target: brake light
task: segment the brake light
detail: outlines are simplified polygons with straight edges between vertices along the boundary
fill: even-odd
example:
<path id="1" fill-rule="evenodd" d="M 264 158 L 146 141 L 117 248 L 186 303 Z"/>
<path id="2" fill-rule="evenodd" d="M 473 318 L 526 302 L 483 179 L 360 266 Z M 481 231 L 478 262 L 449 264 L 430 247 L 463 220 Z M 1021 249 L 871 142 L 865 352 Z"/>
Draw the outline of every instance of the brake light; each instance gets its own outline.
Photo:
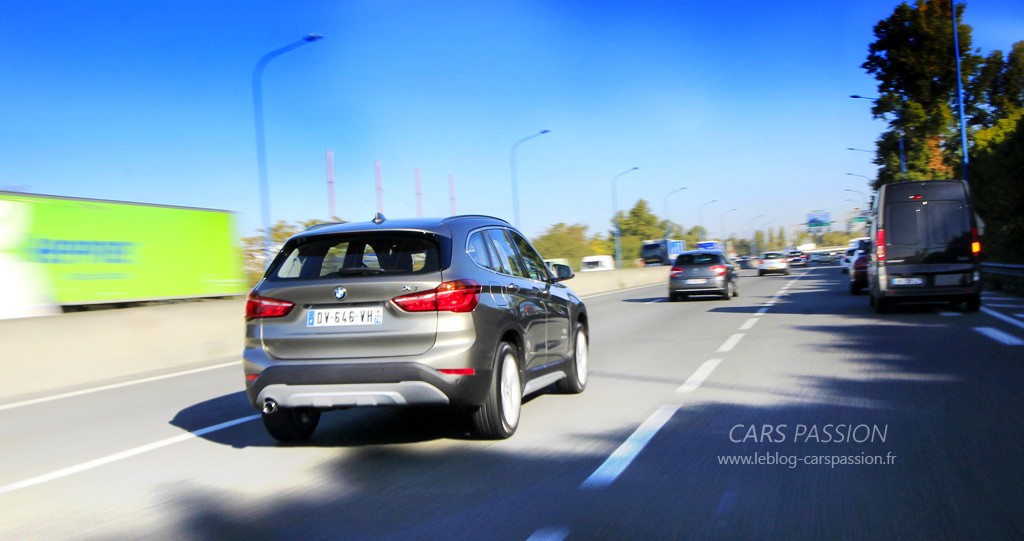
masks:
<path id="1" fill-rule="evenodd" d="M 683 273 L 684 269 L 682 267 L 674 266 L 670 269 L 670 277 L 676 277 Z"/>
<path id="2" fill-rule="evenodd" d="M 876 233 L 875 246 L 876 257 L 878 262 L 884 262 L 886 258 L 885 247 L 885 234 L 883 229 L 878 229 Z"/>
<path id="3" fill-rule="evenodd" d="M 443 311 L 458 312 L 470 312 L 477 306 L 482 287 L 475 282 L 468 280 L 445 281 L 430 291 L 414 293 L 393 298 L 392 301 L 401 309 L 408 312 Z"/>
<path id="4" fill-rule="evenodd" d="M 245 315 L 246 321 L 261 318 L 276 318 L 288 315 L 294 306 L 293 302 L 263 297 L 254 293 L 250 293 L 247 299 Z"/>
<path id="5" fill-rule="evenodd" d="M 759 265 L 763 265 L 765 264 L 765 260 L 763 259 L 759 259 Z"/>
<path id="6" fill-rule="evenodd" d="M 972 240 L 971 247 L 972 255 L 975 257 L 979 256 L 981 251 L 981 244 L 978 235 L 976 227 L 972 227 L 971 230 Z"/>
<path id="7" fill-rule="evenodd" d="M 722 276 L 726 274 L 727 268 L 723 265 L 713 265 L 709 268 L 714 274 L 718 276 Z"/>

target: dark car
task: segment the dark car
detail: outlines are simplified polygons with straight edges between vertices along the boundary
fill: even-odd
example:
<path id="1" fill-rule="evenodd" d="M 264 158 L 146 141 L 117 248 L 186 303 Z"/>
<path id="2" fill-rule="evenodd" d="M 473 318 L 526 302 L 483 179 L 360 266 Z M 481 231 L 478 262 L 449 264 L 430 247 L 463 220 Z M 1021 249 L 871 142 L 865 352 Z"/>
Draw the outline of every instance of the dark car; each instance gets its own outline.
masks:
<path id="1" fill-rule="evenodd" d="M 738 296 L 739 292 L 736 269 L 724 254 L 717 251 L 696 250 L 681 253 L 676 259 L 670 271 L 668 287 L 669 301 L 684 300 L 690 295 L 716 295 L 725 300 Z"/>
<path id="2" fill-rule="evenodd" d="M 482 216 L 458 216 L 441 219 L 385 220 L 380 214 L 371 222 L 316 226 L 289 238 L 247 300 L 244 357 L 247 396 L 272 436 L 286 442 L 310 437 L 323 411 L 359 406 L 454 405 L 469 414 L 475 434 L 485 438 L 507 438 L 517 430 L 522 398 L 554 383 L 561 392 L 582 393 L 588 379 L 588 319 L 584 303 L 561 281 L 574 277 L 569 267 L 555 263 L 549 267 L 522 234 L 500 219 Z"/>
<path id="3" fill-rule="evenodd" d="M 951 304 L 964 304 L 968 311 L 978 311 L 981 304 L 980 242 L 977 222 L 966 182 L 954 180 L 933 180 L 885 184 L 880 187 L 876 197 L 871 226 L 872 258 L 868 265 L 869 301 L 878 313 L 886 312 L 892 304 L 905 302 L 947 302 Z"/>
<path id="4" fill-rule="evenodd" d="M 849 276 L 850 276 L 849 288 L 851 294 L 856 295 L 860 294 L 863 289 L 867 286 L 867 269 L 870 259 L 870 255 L 865 252 L 858 252 L 850 266 Z"/>
<path id="5" fill-rule="evenodd" d="M 790 267 L 798 267 L 796 266 L 805 267 L 808 265 L 808 256 L 802 251 L 794 250 L 787 253 L 787 257 Z"/>

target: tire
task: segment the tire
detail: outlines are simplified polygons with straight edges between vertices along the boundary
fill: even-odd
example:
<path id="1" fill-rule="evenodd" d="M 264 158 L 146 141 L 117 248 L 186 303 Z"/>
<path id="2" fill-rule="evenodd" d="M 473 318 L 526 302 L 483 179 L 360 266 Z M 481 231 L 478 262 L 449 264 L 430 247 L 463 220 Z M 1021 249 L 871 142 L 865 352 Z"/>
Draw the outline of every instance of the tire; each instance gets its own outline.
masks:
<path id="1" fill-rule="evenodd" d="M 475 410 L 471 416 L 473 432 L 476 436 L 485 439 L 506 439 L 515 433 L 519 421 L 522 396 L 522 386 L 519 368 L 519 358 L 517 349 L 511 344 L 502 341 L 496 349 L 491 387 L 484 404 Z"/>
<path id="2" fill-rule="evenodd" d="M 732 292 L 732 296 L 734 297 L 738 297 L 739 295 L 739 288 L 738 283 L 734 282 L 733 285 Z"/>
<path id="3" fill-rule="evenodd" d="M 731 300 L 732 296 L 732 292 L 731 290 L 732 286 L 731 282 L 727 280 L 723 291 L 721 295 L 721 299 L 726 301 Z"/>
<path id="4" fill-rule="evenodd" d="M 268 414 L 261 414 L 264 425 L 269 434 L 276 439 L 283 442 L 293 442 L 306 440 L 314 433 L 320 418 L 320 411 L 310 408 L 286 408 L 278 407 L 275 412 Z"/>
<path id="5" fill-rule="evenodd" d="M 560 392 L 568 394 L 579 394 L 585 390 L 589 374 L 589 342 L 586 329 L 582 324 L 577 323 L 575 329 L 574 352 L 570 362 L 567 377 L 557 382 L 556 387 Z"/>
<path id="6" fill-rule="evenodd" d="M 678 301 L 678 296 L 675 292 L 670 292 L 668 296 L 669 302 L 674 302 Z"/>
<path id="7" fill-rule="evenodd" d="M 763 277 L 765 274 L 764 270 L 759 270 L 758 272 L 758 276 L 761 277 Z"/>
<path id="8" fill-rule="evenodd" d="M 968 312 L 976 312 L 980 310 L 981 304 L 981 300 L 980 293 L 969 296 L 965 303 L 965 307 Z"/>
<path id="9" fill-rule="evenodd" d="M 849 289 L 852 296 L 853 295 L 859 295 L 864 287 L 860 285 L 852 282 L 851 281 Z"/>

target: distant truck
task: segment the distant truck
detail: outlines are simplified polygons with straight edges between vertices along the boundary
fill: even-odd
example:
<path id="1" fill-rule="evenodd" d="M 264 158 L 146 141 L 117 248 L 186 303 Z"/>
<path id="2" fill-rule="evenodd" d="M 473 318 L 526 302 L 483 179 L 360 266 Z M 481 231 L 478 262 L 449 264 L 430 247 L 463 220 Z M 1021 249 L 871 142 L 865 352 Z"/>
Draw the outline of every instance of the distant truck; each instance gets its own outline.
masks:
<path id="1" fill-rule="evenodd" d="M 583 272 L 589 272 L 610 270 L 614 270 L 615 266 L 614 259 L 609 255 L 594 255 L 582 257 L 580 271 Z"/>
<path id="2" fill-rule="evenodd" d="M 246 291 L 241 265 L 241 256 L 235 236 L 234 215 L 228 211 L 7 192 L 0 192 L 0 299 L 0 319 L 53 314 L 65 306 L 241 295 Z"/>
<path id="3" fill-rule="evenodd" d="M 698 249 L 707 250 L 711 250 L 725 252 L 725 246 L 722 242 L 718 241 L 701 241 L 697 243 Z"/>
<path id="4" fill-rule="evenodd" d="M 645 265 L 651 266 L 656 265 L 672 265 L 679 254 L 685 251 L 685 241 L 674 239 L 652 239 L 643 241 L 641 249 L 641 257 Z"/>

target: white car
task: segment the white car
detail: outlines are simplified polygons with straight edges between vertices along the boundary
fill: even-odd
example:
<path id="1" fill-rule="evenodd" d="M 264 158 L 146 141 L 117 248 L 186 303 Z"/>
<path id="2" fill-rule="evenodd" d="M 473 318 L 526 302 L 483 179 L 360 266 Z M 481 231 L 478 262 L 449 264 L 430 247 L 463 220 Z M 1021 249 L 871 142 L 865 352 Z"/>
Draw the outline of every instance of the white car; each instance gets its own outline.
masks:
<path id="1" fill-rule="evenodd" d="M 758 260 L 758 275 L 763 276 L 768 273 L 780 273 L 784 275 L 789 275 L 789 266 L 786 254 L 782 252 L 764 252 Z"/>

